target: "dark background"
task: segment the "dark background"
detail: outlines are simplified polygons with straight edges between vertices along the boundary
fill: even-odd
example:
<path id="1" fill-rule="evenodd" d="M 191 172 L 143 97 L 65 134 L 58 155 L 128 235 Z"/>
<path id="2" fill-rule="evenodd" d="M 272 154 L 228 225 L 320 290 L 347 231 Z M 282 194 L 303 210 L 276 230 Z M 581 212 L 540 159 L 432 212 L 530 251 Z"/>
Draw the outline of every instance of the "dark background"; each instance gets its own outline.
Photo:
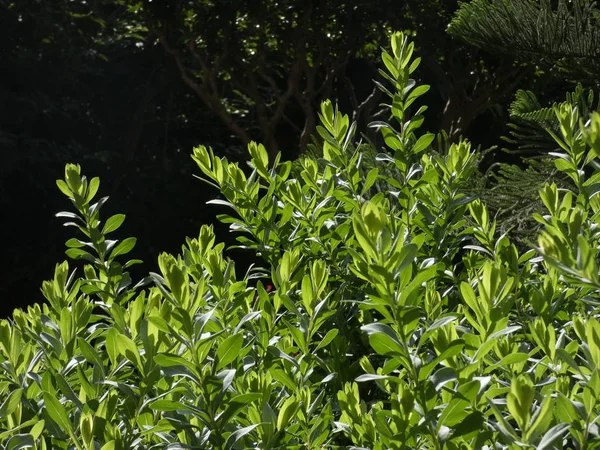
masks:
<path id="1" fill-rule="evenodd" d="M 218 11 L 210 2 L 152 1 L 0 1 L 0 212 L 1 260 L 0 281 L 1 317 L 7 317 L 13 309 L 42 301 L 41 281 L 52 278 L 54 265 L 66 259 L 64 243 L 74 232 L 53 215 L 72 206 L 58 190 L 54 181 L 63 176 L 65 162 L 81 163 L 83 174 L 101 179 L 100 194 L 111 196 L 101 217 L 120 212 L 128 216 L 117 237 L 136 236 L 139 242 L 131 255 L 146 262 L 131 269 L 135 281 L 156 268 L 156 257 L 161 251 L 178 252 L 186 236 L 195 236 L 203 223 L 215 223 L 218 237 L 229 244 L 235 242 L 226 227 L 215 222 L 215 215 L 224 211 L 205 202 L 219 194 L 192 176 L 199 173 L 189 155 L 195 145 L 212 146 L 216 153 L 243 163 L 247 138 L 269 142 L 269 151 L 281 151 L 284 159 L 294 159 L 305 149 L 306 135 L 314 130 L 313 116 L 321 100 L 331 98 L 339 103 L 341 110 L 355 116 L 361 128 L 378 112 L 377 98 L 358 108 L 372 93 L 382 46 L 388 47 L 389 30 L 412 31 L 422 63 L 415 77 L 433 87 L 423 100 L 429 106 L 426 128 L 432 131 L 446 130 L 453 141 L 464 135 L 482 148 L 492 146 L 506 130 L 507 108 L 517 88 L 535 84 L 534 69 L 505 57 L 482 53 L 451 39 L 444 31 L 458 4 L 452 1 L 370 2 L 324 2 L 291 1 L 267 2 L 221 1 Z M 181 60 L 196 80 L 206 74 L 191 52 L 192 39 L 199 47 L 210 68 L 221 63 L 216 98 L 234 111 L 229 116 L 248 136 L 237 134 L 216 104 L 206 100 L 182 77 Z M 263 117 L 274 117 L 278 90 L 285 91 L 292 74 L 299 66 L 298 88 L 282 107 L 284 117 L 265 127 Z M 230 253 L 243 274 L 252 257 L 239 251 Z M 542 86 L 536 81 L 543 98 L 554 99 L 553 85 Z M 264 62 L 251 59 L 269 42 Z M 504 158 L 500 152 L 491 152 L 485 165 Z M 311 49 L 322 49 L 310 54 L 315 66 L 302 65 Z M 285 27 L 281 16 L 297 22 Z M 195 8 L 197 13 L 190 25 L 189 10 Z M 255 10 L 255 3 L 264 3 L 266 10 Z M 236 28 L 241 16 L 247 28 Z M 309 81 L 324 88 L 310 90 Z"/>

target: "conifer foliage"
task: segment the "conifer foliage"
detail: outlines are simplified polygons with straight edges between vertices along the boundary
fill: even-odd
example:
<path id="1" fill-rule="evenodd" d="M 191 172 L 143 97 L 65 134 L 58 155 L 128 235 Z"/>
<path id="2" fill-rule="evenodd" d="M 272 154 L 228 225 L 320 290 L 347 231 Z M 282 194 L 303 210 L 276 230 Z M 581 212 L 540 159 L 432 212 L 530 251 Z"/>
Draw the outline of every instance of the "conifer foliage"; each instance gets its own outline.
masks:
<path id="1" fill-rule="evenodd" d="M 479 47 L 503 54 L 509 53 L 527 61 L 532 61 L 598 82 L 597 75 L 600 71 L 600 12 L 594 0 L 569 1 L 561 0 L 554 2 L 547 0 L 475 0 L 468 3 L 463 3 L 451 23 L 449 30 L 451 34 Z"/>
<path id="2" fill-rule="evenodd" d="M 587 117 L 593 111 L 600 111 L 600 12 L 594 0 L 573 1 L 559 0 L 555 2 L 547 0 L 475 0 L 461 5 L 449 27 L 450 34 L 475 46 L 500 55 L 508 54 L 525 63 L 535 65 L 540 77 L 550 80 L 559 78 L 562 84 L 572 85 L 572 92 L 566 92 L 566 99 L 553 105 L 545 105 L 539 102 L 537 92 L 519 90 L 509 110 L 511 119 L 509 135 L 504 138 L 509 147 L 505 150 L 512 154 L 516 164 L 495 164 L 488 173 L 488 184 L 479 192 L 498 219 L 503 233 L 513 229 L 512 235 L 523 241 L 532 239 L 539 230 L 532 218 L 532 212 L 541 212 L 543 207 L 536 192 L 547 182 L 553 182 L 562 188 L 572 188 L 571 180 L 555 167 L 553 154 L 561 150 L 552 134 L 559 133 L 560 123 L 554 110 L 567 106 L 576 107 L 581 117 Z"/>

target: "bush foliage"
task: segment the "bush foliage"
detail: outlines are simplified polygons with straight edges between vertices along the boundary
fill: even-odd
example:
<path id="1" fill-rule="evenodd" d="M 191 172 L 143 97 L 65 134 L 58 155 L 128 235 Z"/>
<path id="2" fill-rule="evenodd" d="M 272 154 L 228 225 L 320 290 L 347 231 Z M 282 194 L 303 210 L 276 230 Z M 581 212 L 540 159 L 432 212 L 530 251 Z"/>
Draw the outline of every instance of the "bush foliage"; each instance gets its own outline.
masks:
<path id="1" fill-rule="evenodd" d="M 88 180 L 77 165 L 68 165 L 58 187 L 72 202 L 75 212 L 60 213 L 80 234 L 66 243 L 69 258 L 83 262 L 80 276 L 66 261 L 56 266 L 54 279 L 42 284 L 47 303 L 14 312 L 12 320 L 0 323 L 0 444 L 7 449 L 223 449 L 330 448 L 379 449 L 599 448 L 600 441 L 600 326 L 597 309 L 600 299 L 600 169 L 600 113 L 581 118 L 576 107 L 556 106 L 561 135 L 552 135 L 562 150 L 553 154 L 557 168 L 573 180 L 574 190 L 561 190 L 549 183 L 539 192 L 547 214 L 534 216 L 544 231 L 524 254 L 504 235 L 500 237 L 483 201 L 468 196 L 469 183 L 477 169 L 478 157 L 464 140 L 437 154 L 430 148 L 435 135 L 419 133 L 425 108 L 416 102 L 428 89 L 409 78 L 419 63 L 407 38 L 398 32 L 391 37 L 391 53 L 383 51 L 385 85 L 379 86 L 389 97 L 390 120 L 371 124 L 381 132 L 386 146 L 370 164 L 354 141 L 356 127 L 329 102 L 322 103 L 319 129 L 323 158 L 304 157 L 294 168 L 291 162 L 269 161 L 265 147 L 250 143 L 251 173 L 200 146 L 192 152 L 205 181 L 218 187 L 223 197 L 212 202 L 228 205 L 234 213 L 220 217 L 238 236 L 240 246 L 261 255 L 265 263 L 240 277 L 209 226 L 202 227 L 197 238 L 187 239 L 180 255 L 161 254 L 157 263 L 160 270 L 134 285 L 126 269 L 139 261 L 123 259 L 135 246 L 136 238 L 112 239 L 126 217 L 120 214 L 101 220 L 101 209 L 108 198 L 97 199 L 99 179 Z"/>

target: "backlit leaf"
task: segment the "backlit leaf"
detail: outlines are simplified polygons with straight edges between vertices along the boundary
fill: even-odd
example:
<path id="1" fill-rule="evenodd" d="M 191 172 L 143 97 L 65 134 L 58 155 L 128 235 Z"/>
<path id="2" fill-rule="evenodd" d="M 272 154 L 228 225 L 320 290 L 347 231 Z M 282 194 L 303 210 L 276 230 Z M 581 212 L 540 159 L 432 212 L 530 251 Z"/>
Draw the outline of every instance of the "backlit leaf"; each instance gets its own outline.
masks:
<path id="1" fill-rule="evenodd" d="M 20 403 L 23 392 L 23 388 L 19 388 L 10 392 L 0 407 L 0 419 L 2 419 L 13 413 L 17 408 Z"/>
<path id="2" fill-rule="evenodd" d="M 66 431 L 72 434 L 72 426 L 65 408 L 61 403 L 56 397 L 56 396 L 47 391 L 44 391 L 43 394 L 45 409 L 50 417 L 61 429 Z"/>
<path id="3" fill-rule="evenodd" d="M 107 234 L 111 232 L 115 231 L 121 226 L 124 221 L 126 217 L 124 214 L 118 214 L 111 216 L 106 222 L 102 230 L 102 234 Z"/>
<path id="4" fill-rule="evenodd" d="M 243 341 L 244 341 L 242 333 L 237 333 L 226 338 L 217 348 L 216 355 L 218 359 L 218 364 L 216 368 L 217 371 L 228 365 L 240 356 L 240 351 L 243 345 Z"/>
<path id="5" fill-rule="evenodd" d="M 120 255 L 124 255 L 130 252 L 135 246 L 137 241 L 135 237 L 130 237 L 125 239 L 114 248 L 111 253 L 110 258 L 113 259 Z"/>

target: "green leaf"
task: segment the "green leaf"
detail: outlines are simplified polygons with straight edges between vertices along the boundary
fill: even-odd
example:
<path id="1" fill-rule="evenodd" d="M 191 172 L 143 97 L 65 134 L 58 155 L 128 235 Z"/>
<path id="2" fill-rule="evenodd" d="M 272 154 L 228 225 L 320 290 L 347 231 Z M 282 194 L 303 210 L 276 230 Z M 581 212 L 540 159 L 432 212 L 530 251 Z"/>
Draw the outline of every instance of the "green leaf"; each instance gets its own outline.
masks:
<path id="1" fill-rule="evenodd" d="M 396 64 L 395 60 L 387 52 L 383 52 L 381 58 L 388 71 L 392 76 L 394 79 L 398 77 L 399 73 Z"/>
<path id="2" fill-rule="evenodd" d="M 295 397 L 291 396 L 286 399 L 283 404 L 279 412 L 277 420 L 277 430 L 283 431 L 288 425 L 291 418 L 296 412 L 298 410 L 299 404 Z"/>
<path id="3" fill-rule="evenodd" d="M 387 219 L 385 214 L 383 210 L 376 204 L 372 202 L 368 202 L 363 205 L 361 210 L 361 214 L 365 227 L 372 237 L 376 236 L 387 223 Z"/>
<path id="4" fill-rule="evenodd" d="M 72 313 L 67 309 L 63 309 L 60 313 L 60 324 L 59 322 L 61 337 L 64 346 L 68 346 L 74 337 L 75 332 L 73 320 L 74 318 Z"/>
<path id="5" fill-rule="evenodd" d="M 469 414 L 469 410 L 467 409 L 470 405 L 469 401 L 459 398 L 453 398 L 449 403 L 443 411 L 440 416 L 438 426 L 446 426 L 451 428 L 463 421 L 465 417 Z"/>
<path id="6" fill-rule="evenodd" d="M 359 376 L 354 380 L 357 382 L 377 381 L 384 380 L 389 380 L 393 378 L 393 377 L 388 375 L 370 374 L 364 374 Z"/>
<path id="7" fill-rule="evenodd" d="M 393 340 L 389 336 L 382 334 L 374 334 L 369 337 L 369 342 L 372 348 L 379 354 L 384 356 L 393 355 L 403 355 L 404 351 L 397 341 Z"/>
<path id="8" fill-rule="evenodd" d="M 119 351 L 117 338 L 119 333 L 113 326 L 107 331 L 106 336 L 105 347 L 112 365 L 114 366 L 118 363 L 117 356 L 119 355 Z"/>
<path id="9" fill-rule="evenodd" d="M 182 268 L 175 257 L 166 253 L 164 253 L 159 256 L 159 266 L 164 277 L 173 295 L 173 296 L 180 306 L 185 306 L 187 303 L 189 295 L 189 282 L 185 266 Z"/>
<path id="10" fill-rule="evenodd" d="M 137 241 L 135 237 L 130 237 L 125 239 L 112 250 L 110 257 L 110 259 L 113 259 L 120 255 L 124 255 L 130 252 L 135 246 Z"/>
<path id="11" fill-rule="evenodd" d="M 372 168 L 368 173 L 365 179 L 361 194 L 362 195 L 364 195 L 373 185 L 377 179 L 378 177 L 378 169 L 376 168 Z"/>
<path id="12" fill-rule="evenodd" d="M 455 356 L 461 352 L 464 347 L 465 343 L 464 339 L 456 339 L 447 345 L 437 358 L 433 360 L 422 367 L 419 373 L 419 379 L 423 380 L 427 379 L 432 371 L 441 363 Z"/>
<path id="13" fill-rule="evenodd" d="M 232 418 L 236 416 L 239 411 L 246 407 L 250 404 L 256 401 L 261 399 L 263 395 L 259 393 L 247 393 L 241 394 L 235 396 L 229 400 L 227 402 L 226 410 L 222 414 L 219 419 L 221 422 L 226 424 L 231 422 Z"/>
<path id="14" fill-rule="evenodd" d="M 559 158 L 559 159 L 554 160 L 555 165 L 558 170 L 567 173 L 573 173 L 577 170 L 576 169 L 572 163 L 568 160 Z"/>
<path id="15" fill-rule="evenodd" d="M 227 439 L 225 448 L 230 449 L 234 448 L 235 444 L 243 437 L 251 432 L 257 427 L 262 424 L 255 424 L 239 429 L 232 433 Z"/>
<path id="16" fill-rule="evenodd" d="M 30 433 L 33 437 L 33 438 L 37 440 L 39 438 L 43 431 L 45 426 L 45 422 L 44 420 L 40 420 L 36 422 L 36 424 L 30 429 Z"/>
<path id="17" fill-rule="evenodd" d="M 71 198 L 73 197 L 73 193 L 72 192 L 66 183 L 62 180 L 57 180 L 56 183 L 61 192 L 68 197 Z"/>
<path id="18" fill-rule="evenodd" d="M 558 439 L 563 436 L 566 431 L 570 428 L 571 424 L 569 423 L 559 423 L 548 430 L 543 437 L 537 446 L 535 450 L 543 450 L 553 448 L 552 444 Z"/>
<path id="19" fill-rule="evenodd" d="M 419 97 L 428 92 L 431 86 L 427 85 L 420 85 L 415 88 L 408 96 L 405 101 L 404 107 L 407 108 Z M 411 67 L 411 71 L 414 71 L 416 68 Z"/>
<path id="20" fill-rule="evenodd" d="M 447 316 L 441 318 L 437 320 L 431 325 L 427 328 L 424 334 L 424 335 L 432 332 L 433 331 L 457 320 L 457 316 Z"/>
<path id="21" fill-rule="evenodd" d="M 105 235 L 116 230 L 122 225 L 126 217 L 124 214 L 117 214 L 112 216 L 106 221 L 101 233 Z"/>
<path id="22" fill-rule="evenodd" d="M 216 354 L 218 360 L 218 364 L 216 370 L 218 371 L 232 362 L 239 357 L 243 344 L 243 333 L 238 333 L 228 337 L 219 345 L 217 349 Z"/>
<path id="23" fill-rule="evenodd" d="M 404 151 L 404 146 L 397 133 L 387 128 L 381 128 L 381 132 L 384 137 L 385 144 L 395 151 Z"/>
<path id="24" fill-rule="evenodd" d="M 68 247 L 71 248 L 81 248 L 85 246 L 87 244 L 75 238 L 71 238 L 64 244 Z"/>
<path id="25" fill-rule="evenodd" d="M 26 448 L 31 448 L 35 447 L 35 442 L 33 436 L 30 434 L 15 434 L 9 439 L 4 448 L 7 450 L 18 450 Z"/>
<path id="26" fill-rule="evenodd" d="M 130 361 L 135 364 L 137 368 L 141 371 L 143 370 L 143 366 L 140 357 L 140 351 L 134 342 L 130 338 L 123 334 L 119 333 L 116 337 L 116 343 L 118 347 L 119 353 L 121 354 Z"/>
<path id="27" fill-rule="evenodd" d="M 91 254 L 80 248 L 70 248 L 65 251 L 66 255 L 70 258 L 75 260 L 82 259 L 87 261 L 93 263 L 96 261 L 94 257 Z"/>
<path id="28" fill-rule="evenodd" d="M 190 361 L 180 356 L 166 353 L 155 355 L 154 360 L 159 366 L 164 367 L 174 367 L 181 366 L 185 367 L 195 374 L 196 372 L 196 368 L 194 364 Z"/>
<path id="29" fill-rule="evenodd" d="M 144 262 L 143 261 L 139 259 L 133 259 L 128 261 L 124 264 L 123 265 L 123 269 L 125 269 L 134 265 L 140 264 Z"/>
<path id="30" fill-rule="evenodd" d="M 187 406 L 177 401 L 166 399 L 160 399 L 155 401 L 153 401 L 149 406 L 154 410 L 159 411 L 170 412 L 168 411 L 186 410 Z"/>
<path id="31" fill-rule="evenodd" d="M 517 353 L 512 353 L 502 358 L 501 360 L 494 364 L 489 366 L 485 369 L 484 373 L 488 374 L 499 368 L 507 368 L 512 365 L 521 363 L 527 361 L 529 357 L 529 355 L 519 352 L 515 352 Z"/>
<path id="32" fill-rule="evenodd" d="M 101 447 L 100 450 L 116 450 L 116 441 L 114 440 L 112 440 L 108 442 Z"/>
<path id="33" fill-rule="evenodd" d="M 410 305 L 413 300 L 413 295 L 418 294 L 418 290 L 428 281 L 433 278 L 434 278 L 441 264 L 436 264 L 425 269 L 421 269 L 411 281 L 408 285 L 404 287 L 400 297 L 399 303 L 404 306 L 406 305 Z"/>
<path id="34" fill-rule="evenodd" d="M 418 251 L 418 246 L 413 243 L 409 243 L 401 248 L 397 261 L 400 263 L 396 269 L 398 271 L 402 271 L 408 266 L 413 263 L 417 255 Z"/>
<path id="35" fill-rule="evenodd" d="M 80 408 L 83 408 L 83 405 L 76 394 L 71 386 L 64 377 L 64 376 L 59 373 L 56 373 L 55 378 L 56 384 L 65 398 Z"/>
<path id="36" fill-rule="evenodd" d="M 281 358 L 287 361 L 297 368 L 298 370 L 300 367 L 297 361 L 289 355 L 282 351 L 278 348 L 276 346 L 270 345 L 267 347 L 267 351 L 273 355 L 277 357 Z"/>
<path id="37" fill-rule="evenodd" d="M 354 232 L 354 237 L 363 251 L 369 255 L 371 259 L 376 259 L 377 255 L 376 249 L 362 220 L 358 216 L 354 216 L 352 221 Z"/>
<path id="38" fill-rule="evenodd" d="M 265 148 L 262 144 L 258 144 L 253 141 L 248 144 L 248 149 L 255 167 L 260 176 L 266 179 L 269 179 L 268 167 L 269 163 L 268 159 L 268 154 Z"/>
<path id="39" fill-rule="evenodd" d="M 333 104 L 330 100 L 326 100 L 321 103 L 321 114 L 320 118 L 322 122 L 328 129 L 333 130 L 334 110 Z"/>
<path id="40" fill-rule="evenodd" d="M 199 418 L 203 418 L 205 416 L 205 412 L 203 409 L 187 403 L 179 402 L 171 402 L 180 405 L 177 409 L 192 415 Z M 153 407 L 163 401 L 170 401 L 168 400 L 159 400 L 152 404 Z"/>
<path id="41" fill-rule="evenodd" d="M 563 394 L 559 392 L 557 396 L 556 414 L 557 418 L 562 422 L 567 423 L 576 423 L 582 418 L 578 412 L 574 401 L 570 399 Z"/>
<path id="42" fill-rule="evenodd" d="M 0 419 L 2 419 L 13 413 L 16 410 L 20 403 L 22 395 L 24 390 L 21 387 L 12 391 L 7 397 L 0 407 Z"/>
<path id="43" fill-rule="evenodd" d="M 453 428 L 452 436 L 452 440 L 462 436 L 474 436 L 480 433 L 483 427 L 484 420 L 481 412 L 475 411 L 470 414 L 463 419 L 460 423 L 456 424 Z"/>
<path id="44" fill-rule="evenodd" d="M 305 334 L 302 330 L 295 326 L 284 320 L 284 323 L 288 329 L 296 346 L 300 349 L 302 353 L 306 354 L 308 351 Z"/>
<path id="45" fill-rule="evenodd" d="M 468 402 L 473 403 L 475 400 L 482 387 L 482 378 L 476 379 L 465 383 L 460 385 L 456 397 L 461 398 L 468 401 Z"/>
<path id="46" fill-rule="evenodd" d="M 435 135 L 431 133 L 429 133 L 420 137 L 413 147 L 412 149 L 413 153 L 417 154 L 427 149 L 433 141 L 435 137 Z"/>
<path id="47" fill-rule="evenodd" d="M 48 414 L 53 421 L 63 430 L 67 431 L 69 434 L 73 434 L 73 429 L 67 413 L 64 407 L 56 397 L 56 396 L 51 393 L 47 391 L 43 391 L 43 396 L 45 408 Z"/>
<path id="48" fill-rule="evenodd" d="M 371 346 L 378 354 L 386 356 L 387 355 L 404 355 L 405 352 L 399 340 L 398 340 L 396 332 L 390 327 L 382 323 L 373 323 L 361 327 L 361 330 L 367 332 Z"/>
<path id="49" fill-rule="evenodd" d="M 313 314 L 313 309 L 315 298 L 315 294 L 313 291 L 311 279 L 308 275 L 305 275 L 302 280 L 302 292 L 301 296 L 302 300 L 302 304 L 306 310 L 311 317 Z"/>
<path id="50" fill-rule="evenodd" d="M 90 202 L 94 197 L 97 193 L 99 188 L 100 183 L 100 179 L 98 177 L 94 177 L 90 182 L 88 188 L 88 189 L 86 197 L 86 202 Z"/>
<path id="51" fill-rule="evenodd" d="M 535 439 L 538 436 L 546 432 L 552 420 L 553 410 L 555 403 L 554 397 L 546 396 L 543 401 L 537 412 L 537 416 L 526 432 L 525 437 L 528 441 Z"/>
<path id="52" fill-rule="evenodd" d="M 528 426 L 531 413 L 531 407 L 535 393 L 531 379 L 525 375 L 520 375 L 512 380 L 510 393 L 507 396 L 507 407 L 510 413 L 517 423 L 520 429 L 524 429 Z"/>
<path id="53" fill-rule="evenodd" d="M 480 304 L 477 300 L 476 295 L 473 289 L 469 283 L 463 282 L 460 285 L 460 290 L 462 297 L 465 302 L 476 314 L 479 319 L 483 314 L 481 309 Z"/>
<path id="54" fill-rule="evenodd" d="M 338 328 L 334 328 L 329 330 L 321 341 L 317 346 L 314 351 L 315 352 L 322 348 L 326 347 L 338 334 Z"/>

